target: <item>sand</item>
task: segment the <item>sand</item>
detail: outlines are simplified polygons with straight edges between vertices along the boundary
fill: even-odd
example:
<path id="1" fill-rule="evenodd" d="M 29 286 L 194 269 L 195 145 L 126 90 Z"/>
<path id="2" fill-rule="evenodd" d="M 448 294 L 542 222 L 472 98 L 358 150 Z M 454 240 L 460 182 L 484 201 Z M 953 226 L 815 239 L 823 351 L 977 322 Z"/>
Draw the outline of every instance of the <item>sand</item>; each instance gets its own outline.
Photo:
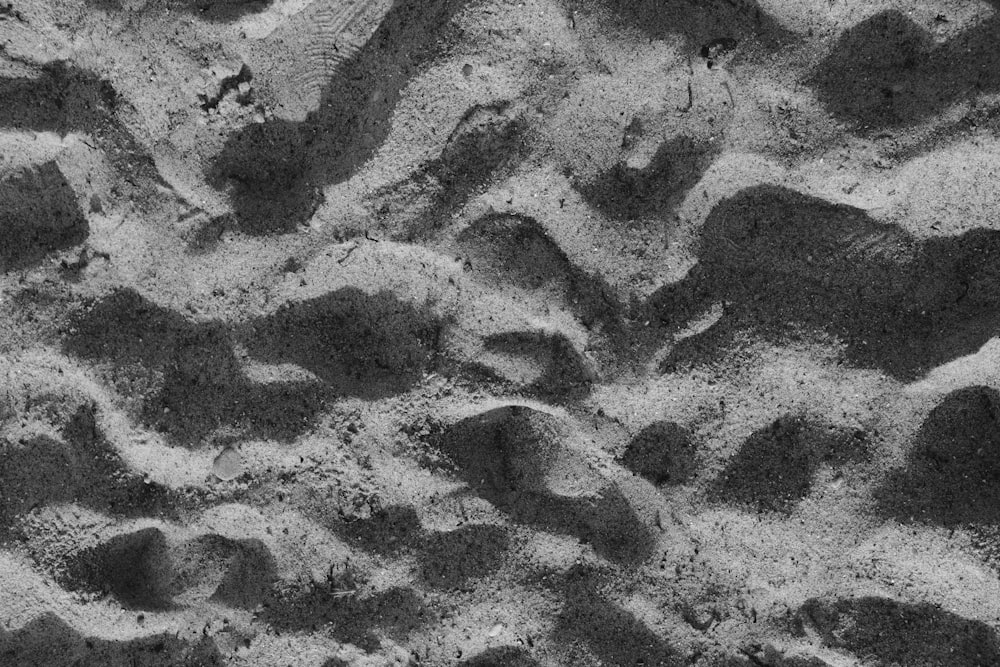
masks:
<path id="1" fill-rule="evenodd" d="M 412 666 L 983 667 L 1000 664 L 1000 190 L 1000 3 L 983 0 L 249 0 L 12 0 L 0 12 L 0 666 Z"/>

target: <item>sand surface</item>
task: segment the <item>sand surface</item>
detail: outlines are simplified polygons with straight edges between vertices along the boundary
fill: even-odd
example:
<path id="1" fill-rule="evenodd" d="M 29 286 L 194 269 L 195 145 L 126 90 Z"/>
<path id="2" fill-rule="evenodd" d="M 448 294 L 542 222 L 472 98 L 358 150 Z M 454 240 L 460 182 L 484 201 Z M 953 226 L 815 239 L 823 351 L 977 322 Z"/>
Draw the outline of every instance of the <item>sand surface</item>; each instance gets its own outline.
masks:
<path id="1" fill-rule="evenodd" d="M 951 0 L 13 0 L 0 4 L 0 666 L 410 666 L 990 667 L 1000 662 L 1000 1 Z"/>

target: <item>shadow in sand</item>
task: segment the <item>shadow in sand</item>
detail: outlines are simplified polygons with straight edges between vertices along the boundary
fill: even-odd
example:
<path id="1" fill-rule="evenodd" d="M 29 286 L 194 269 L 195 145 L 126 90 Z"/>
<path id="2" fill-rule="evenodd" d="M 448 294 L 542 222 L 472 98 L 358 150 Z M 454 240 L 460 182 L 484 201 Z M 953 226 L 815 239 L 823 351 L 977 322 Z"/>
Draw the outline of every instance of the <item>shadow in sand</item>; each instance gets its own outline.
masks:
<path id="1" fill-rule="evenodd" d="M 891 476 L 876 493 L 880 510 L 903 521 L 915 520 L 938 525 L 953 526 L 973 524 L 993 525 L 1000 522 L 1000 393 L 986 386 L 970 386 L 950 393 L 929 413 L 917 433 L 905 467 Z"/>
<path id="2" fill-rule="evenodd" d="M 271 4 L 273 0 L 154 0 L 143 5 L 141 12 L 146 13 L 159 10 L 166 12 L 177 11 L 190 13 L 206 21 L 213 22 L 233 22 L 248 14 L 259 13 L 267 9 Z M 120 0 L 85 0 L 89 6 L 110 11 L 124 11 L 125 7 Z"/>
<path id="3" fill-rule="evenodd" d="M 518 521 L 543 530 L 571 535 L 592 546 L 601 555 L 617 562 L 634 563 L 643 561 L 652 553 L 653 539 L 619 489 L 592 471 L 588 465 L 561 442 L 565 436 L 558 421 L 550 415 L 522 406 L 505 406 L 465 419 L 453 425 L 435 439 L 437 447 L 455 463 L 460 476 L 473 491 Z"/>
<path id="4" fill-rule="evenodd" d="M 82 308 L 71 317 L 71 329 L 64 341 L 65 351 L 74 356 L 110 364 L 109 379 L 146 425 L 157 429 L 179 442 L 194 445 L 220 426 L 235 427 L 251 437 L 291 440 L 309 428 L 324 405 L 328 393 L 319 381 L 287 381 L 260 383 L 246 377 L 234 352 L 232 332 L 221 322 L 194 323 L 175 312 L 152 303 L 131 289 L 121 289 Z"/>
<path id="5" fill-rule="evenodd" d="M 214 22 L 233 22 L 246 15 L 265 11 L 270 5 L 273 0 L 166 0 L 164 7 L 172 11 L 179 10 L 188 12 L 204 20 Z"/>
<path id="6" fill-rule="evenodd" d="M 266 602 L 260 620 L 282 630 L 315 632 L 323 629 L 339 641 L 353 644 L 368 652 L 378 651 L 381 646 L 380 633 L 395 639 L 404 639 L 410 633 L 434 621 L 434 615 L 416 591 L 408 588 L 393 588 L 364 597 L 357 596 L 357 582 L 348 580 L 340 581 L 331 580 L 328 585 L 314 586 L 303 592 L 280 591 Z"/>
<path id="7" fill-rule="evenodd" d="M 261 540 L 253 538 L 234 539 L 215 534 L 207 534 L 185 542 L 171 552 L 173 571 L 171 590 L 175 596 L 189 589 L 203 586 L 207 579 L 209 587 L 214 587 L 209 599 L 233 608 L 253 610 L 266 599 L 278 577 L 276 561 L 269 549 Z"/>
<path id="8" fill-rule="evenodd" d="M 0 627 L 0 664 L 22 667 L 133 667 L 138 664 L 147 667 L 174 667 L 181 665 L 204 667 L 221 667 L 227 663 L 212 639 L 206 635 L 195 642 L 181 639 L 173 633 L 165 633 L 129 640 L 110 640 L 83 636 L 55 614 L 48 612 L 16 630 L 10 631 Z"/>
<path id="9" fill-rule="evenodd" d="M 921 27 L 900 11 L 894 9 L 882 11 L 843 32 L 831 52 L 810 75 L 808 83 L 816 89 L 820 101 L 839 118 L 854 122 L 863 133 L 873 133 L 882 129 L 915 124 L 962 100 L 974 100 L 979 94 L 990 94 L 1000 90 L 1000 57 L 995 46 L 1000 38 L 1000 18 L 994 16 L 971 27 L 941 44 L 935 41 L 933 33 Z"/>
<path id="10" fill-rule="evenodd" d="M 46 254 L 78 245 L 86 240 L 89 234 L 89 225 L 72 189 L 55 162 L 47 162 L 22 171 L 0 181 L 0 228 L 4 237 L 0 247 L 0 273 L 29 266 L 41 260 Z"/>
<path id="11" fill-rule="evenodd" d="M 413 508 L 408 506 L 390 506 L 374 512 L 370 518 L 349 521 L 338 518 L 330 518 L 331 513 L 325 505 L 303 508 L 305 513 L 356 547 L 386 557 L 414 556 L 417 562 L 420 580 L 426 585 L 438 589 L 462 589 L 472 586 L 476 580 L 489 576 L 503 566 L 510 547 L 510 540 L 507 529 L 500 526 L 481 524 L 466 524 L 449 531 L 430 531 L 424 530 Z"/>
<path id="12" fill-rule="evenodd" d="M 509 547 L 508 531 L 500 527 L 489 525 L 465 525 L 454 530 L 430 533 L 424 538 L 420 553 L 420 577 L 428 586 L 441 589 L 455 589 L 464 587 L 474 580 L 491 574 L 502 566 Z"/>
<path id="13" fill-rule="evenodd" d="M 141 610 L 167 610 L 176 608 L 175 597 L 190 593 L 234 608 L 253 609 L 267 598 L 277 577 L 275 561 L 266 545 L 255 539 L 236 540 L 210 533 L 178 544 L 171 544 L 158 528 L 146 528 L 117 536 L 74 554 L 59 572 L 58 579 L 67 588 L 111 595 L 124 607 Z"/>
<path id="14" fill-rule="evenodd" d="M 796 503 L 806 497 L 811 490 L 815 474 L 822 465 L 841 466 L 853 461 L 862 461 L 870 454 L 865 432 L 841 428 L 800 415 L 787 415 L 778 419 L 769 426 L 753 433 L 726 465 L 711 494 L 716 500 L 747 505 L 759 511 L 790 512 Z"/>
<path id="15" fill-rule="evenodd" d="M 680 34 L 699 50 L 702 46 L 724 38 L 738 42 L 755 40 L 770 48 L 774 48 L 791 39 L 792 35 L 760 8 L 759 3 L 754 0 L 720 0 L 665 2 L 658 0 L 572 0 L 566 4 L 574 12 L 588 12 L 597 7 L 605 7 L 626 24 L 654 39 L 663 39 Z"/>
<path id="16" fill-rule="evenodd" d="M 541 667 L 541 663 L 533 659 L 527 651 L 521 648 L 512 646 L 505 646 L 486 650 L 458 664 L 458 667 Z"/>
<path id="17" fill-rule="evenodd" d="M 173 607 L 169 576 L 170 570 L 169 549 L 165 535 L 157 528 L 147 528 L 115 537 L 97 546 L 75 555 L 66 568 L 65 580 L 70 587 L 108 593 L 128 609 L 165 610 Z"/>
<path id="18" fill-rule="evenodd" d="M 558 585 L 565 598 L 564 606 L 556 621 L 552 637 L 562 646 L 583 645 L 605 665 L 657 665 L 670 666 L 688 664 L 683 656 L 633 614 L 609 601 L 599 593 L 595 574 L 582 566 L 575 566 L 561 578 Z"/>
<path id="19" fill-rule="evenodd" d="M 829 600 L 815 598 L 806 601 L 795 616 L 793 629 L 800 635 L 809 630 L 818 634 L 824 645 L 863 656 L 866 664 L 943 665 L 958 667 L 976 667 L 1000 663 L 1000 639 L 990 625 L 945 611 L 938 606 L 927 603 L 912 604 L 878 597 Z"/>
<path id="20" fill-rule="evenodd" d="M 0 127 L 11 129 L 55 132 L 63 136 L 71 132 L 95 132 L 111 121 L 120 101 L 114 87 L 107 81 L 62 61 L 56 61 L 42 66 L 38 77 L 24 77 L 0 78 Z"/>
<path id="21" fill-rule="evenodd" d="M 605 331 L 610 338 L 619 329 L 623 308 L 611 288 L 601 276 L 592 275 L 575 265 L 558 244 L 548 234 L 542 224 L 532 217 L 523 215 L 493 213 L 481 217 L 474 221 L 458 235 L 457 240 L 467 262 L 465 268 L 485 281 L 497 281 L 527 290 L 549 291 L 588 328 Z"/>
<path id="22" fill-rule="evenodd" d="M 421 523 L 413 507 L 406 505 L 395 505 L 379 509 L 369 518 L 352 521 L 330 518 L 331 513 L 324 506 L 312 514 L 319 521 L 358 548 L 385 556 L 392 556 L 411 549 L 418 545 L 424 534 Z"/>
<path id="23" fill-rule="evenodd" d="M 371 38 L 339 66 L 336 76 L 326 85 L 317 109 L 301 122 L 275 120 L 249 126 L 232 135 L 208 171 L 209 182 L 219 189 L 228 190 L 239 229 L 250 234 L 288 233 L 307 220 L 321 203 L 323 187 L 349 179 L 374 153 L 387 137 L 391 118 L 407 83 L 441 52 L 449 37 L 450 21 L 470 0 L 395 0 Z M 471 108 L 453 133 L 442 156 L 425 167 L 417 180 L 438 182 L 439 189 L 429 209 L 406 234 L 419 237 L 439 225 L 439 214 L 461 204 L 493 175 L 511 165 L 523 152 L 524 121 L 508 115 L 506 106 Z M 756 35 L 758 39 L 774 46 L 788 36 L 752 2 L 721 3 L 708 11 L 692 3 L 627 3 L 609 0 L 605 3 L 621 16 L 661 38 L 678 32 L 696 41 L 711 41 L 724 32 L 742 38 Z"/>
<path id="24" fill-rule="evenodd" d="M 77 503 L 112 516 L 127 518 L 143 516 L 176 519 L 178 508 L 185 504 L 180 497 L 169 489 L 132 472 L 104 436 L 97 425 L 94 404 L 87 404 L 80 407 L 63 429 L 60 439 L 40 435 L 20 442 L 0 441 L 0 537 L 8 529 L 15 518 L 41 506 L 63 503 Z"/>
<path id="25" fill-rule="evenodd" d="M 630 441 L 625 450 L 618 458 L 619 464 L 656 485 L 677 485 L 686 483 L 692 479 L 698 467 L 695 444 L 689 431 L 675 422 L 657 421 L 646 427 Z"/>
<path id="26" fill-rule="evenodd" d="M 440 53 L 452 18 L 469 0 L 396 0 L 368 41 L 339 67 L 337 74 L 324 90 L 318 108 L 302 122 L 275 120 L 249 126 L 231 136 L 209 170 L 209 182 L 219 189 L 228 189 L 239 228 L 249 234 L 272 234 L 292 231 L 309 218 L 321 201 L 324 186 L 346 180 L 372 156 L 388 135 L 391 118 L 407 82 Z"/>
<path id="27" fill-rule="evenodd" d="M 539 377 L 522 387 L 521 391 L 555 401 L 577 400 L 589 394 L 594 377 L 583 358 L 573 347 L 571 342 L 562 334 L 536 331 L 517 331 L 487 336 L 483 342 L 483 349 L 489 353 L 505 355 L 520 359 L 542 369 Z"/>
<path id="28" fill-rule="evenodd" d="M 242 328 L 241 336 L 251 356 L 269 363 L 294 363 L 316 375 L 334 392 L 369 398 L 377 398 L 402 392 L 419 379 L 435 360 L 445 324 L 427 305 L 417 307 L 401 300 L 389 290 L 368 294 L 356 288 L 346 287 L 317 298 L 286 304 L 273 314 L 251 322 Z"/>
<path id="29" fill-rule="evenodd" d="M 233 328 L 219 321 L 194 322 L 175 312 L 152 303 L 131 289 L 121 289 L 86 306 L 71 316 L 70 332 L 63 341 L 68 354 L 110 365 L 110 380 L 139 413 L 144 423 L 185 444 L 195 444 L 221 426 L 239 430 L 244 436 L 290 441 L 310 428 L 330 398 L 345 394 L 374 398 L 406 391 L 432 360 L 443 324 L 425 309 L 416 309 L 387 292 L 368 295 L 354 288 L 345 288 L 316 299 L 289 304 L 273 314 Z M 241 342 L 253 357 L 271 363 L 293 363 L 314 374 L 317 379 L 265 382 L 252 381 L 244 372 L 244 361 L 235 354 L 234 344 Z"/>
<path id="30" fill-rule="evenodd" d="M 719 151 L 717 146 L 704 142 L 700 142 L 685 136 L 679 136 L 660 146 L 646 167 L 638 168 L 620 163 L 577 188 L 586 201 L 607 217 L 616 220 L 633 220 L 660 216 L 669 212 L 682 201 L 688 190 L 698 182 Z"/>
<path id="31" fill-rule="evenodd" d="M 0 78 L 0 128 L 26 131 L 51 132 L 64 136 L 72 132 L 86 133 L 97 143 L 124 185 L 136 188 L 136 195 L 152 184 L 167 185 L 160 176 L 152 157 L 117 118 L 116 114 L 126 104 L 109 81 L 62 61 L 55 61 L 41 66 L 37 77 L 24 77 Z"/>
<path id="32" fill-rule="evenodd" d="M 660 289 L 646 304 L 648 318 L 676 331 L 715 302 L 724 305 L 723 317 L 702 333 L 678 340 L 662 366 L 664 370 L 713 359 L 739 335 L 752 334 L 777 342 L 804 337 L 837 338 L 845 347 L 845 358 L 854 365 L 880 369 L 899 379 L 913 380 L 935 366 L 979 349 L 1000 327 L 1000 231 L 974 230 L 957 237 L 918 240 L 896 225 L 878 223 L 860 209 L 831 203 L 776 186 L 759 186 L 746 189 L 717 204 L 702 228 L 699 262 L 682 281 Z"/>

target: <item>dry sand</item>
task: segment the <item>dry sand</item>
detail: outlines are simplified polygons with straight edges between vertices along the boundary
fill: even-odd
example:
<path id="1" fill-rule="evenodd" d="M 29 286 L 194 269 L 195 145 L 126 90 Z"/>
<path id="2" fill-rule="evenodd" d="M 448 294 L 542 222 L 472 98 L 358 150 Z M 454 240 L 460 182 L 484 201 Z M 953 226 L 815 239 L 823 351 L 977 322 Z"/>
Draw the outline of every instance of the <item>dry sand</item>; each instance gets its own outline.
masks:
<path id="1" fill-rule="evenodd" d="M 730 667 L 985 666 L 1000 665 L 1000 187 L 1000 1 L 939 0 L 11 0 L 0 9 L 0 666 L 674 666 Z"/>

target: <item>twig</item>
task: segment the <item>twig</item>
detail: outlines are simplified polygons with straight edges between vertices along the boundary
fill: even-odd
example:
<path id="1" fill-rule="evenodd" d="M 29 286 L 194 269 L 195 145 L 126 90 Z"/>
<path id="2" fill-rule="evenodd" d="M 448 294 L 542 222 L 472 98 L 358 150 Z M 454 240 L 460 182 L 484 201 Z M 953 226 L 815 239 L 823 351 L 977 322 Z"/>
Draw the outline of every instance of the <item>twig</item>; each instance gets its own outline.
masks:
<path id="1" fill-rule="evenodd" d="M 723 81 L 722 84 L 725 88 L 729 96 L 732 107 L 735 108 L 735 102 L 733 94 L 729 85 L 728 81 Z"/>
<path id="2" fill-rule="evenodd" d="M 749 648 L 744 647 L 740 647 L 739 651 L 743 654 L 755 665 L 762 667 L 767 667 L 767 663 L 763 662 L 760 658 L 757 657 L 753 651 Z"/>
<path id="3" fill-rule="evenodd" d="M 692 108 L 693 104 L 693 95 L 692 86 L 689 80 L 687 84 L 687 92 L 688 98 L 686 107 L 676 107 L 679 112 L 686 113 Z"/>
<path id="4" fill-rule="evenodd" d="M 342 598 L 349 597 L 357 593 L 357 589 L 350 589 L 348 590 L 336 590 L 331 592 L 332 597 L 337 598 Z"/>
<path id="5" fill-rule="evenodd" d="M 343 256 L 337 260 L 339 264 L 343 264 L 350 256 L 357 247 L 356 242 L 348 248 Z"/>

